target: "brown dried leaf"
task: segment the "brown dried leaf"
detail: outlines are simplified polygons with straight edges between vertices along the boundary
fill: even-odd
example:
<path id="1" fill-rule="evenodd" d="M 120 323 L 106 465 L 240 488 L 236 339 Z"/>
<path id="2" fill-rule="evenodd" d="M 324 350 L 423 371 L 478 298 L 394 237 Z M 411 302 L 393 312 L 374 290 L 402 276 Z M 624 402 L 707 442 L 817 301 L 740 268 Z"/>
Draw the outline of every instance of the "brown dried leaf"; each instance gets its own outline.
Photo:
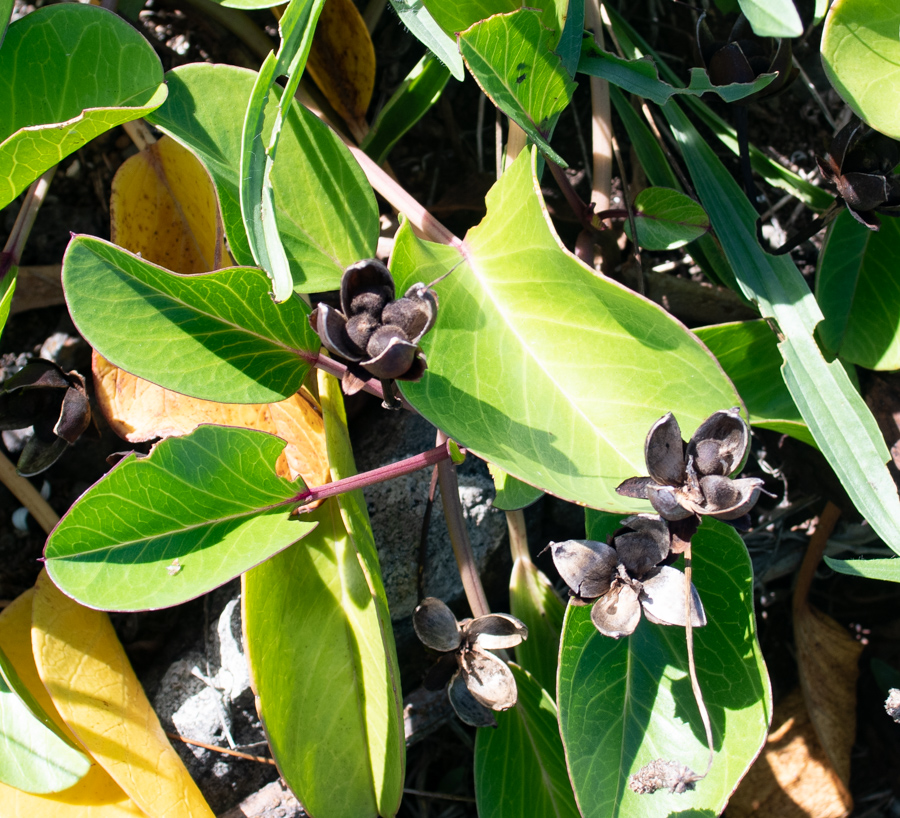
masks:
<path id="1" fill-rule="evenodd" d="M 750 816 L 788 818 L 844 818 L 852 810 L 852 801 L 846 789 L 834 771 L 815 733 L 804 703 L 801 689 L 797 688 L 775 707 L 772 728 L 762 754 L 751 768 L 730 800 L 726 814 L 728 818 L 746 818 Z"/>
<path id="2" fill-rule="evenodd" d="M 364 21 L 352 0 L 328 0 L 323 8 L 317 24 L 314 38 L 307 62 L 307 69 L 315 82 L 332 106 L 348 125 L 358 142 L 368 131 L 365 118 L 374 87 L 375 69 L 374 47 Z"/>
<path id="3" fill-rule="evenodd" d="M 329 476 L 323 419 L 313 398 L 304 390 L 281 402 L 269 404 L 224 404 L 196 399 L 170 391 L 118 369 L 94 351 L 93 362 L 94 382 L 99 406 L 111 427 L 118 435 L 133 443 L 187 434 L 201 424 L 209 423 L 268 431 L 287 441 L 288 445 L 277 461 L 276 470 L 279 475 L 294 480 L 299 474 L 309 486 L 320 486 L 329 481 Z"/>

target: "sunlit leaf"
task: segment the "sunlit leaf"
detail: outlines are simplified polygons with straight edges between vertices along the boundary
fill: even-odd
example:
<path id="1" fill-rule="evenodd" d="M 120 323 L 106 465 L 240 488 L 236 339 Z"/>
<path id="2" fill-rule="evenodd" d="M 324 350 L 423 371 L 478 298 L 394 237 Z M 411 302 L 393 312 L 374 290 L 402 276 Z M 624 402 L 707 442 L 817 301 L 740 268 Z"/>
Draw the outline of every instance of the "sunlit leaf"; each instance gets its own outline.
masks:
<path id="1" fill-rule="evenodd" d="M 900 7 L 893 0 L 834 0 L 825 20 L 820 47 L 823 67 L 830 82 L 853 111 L 876 130 L 896 139 L 900 138 Z"/>
<path id="2" fill-rule="evenodd" d="M 5 114 L 0 120 L 0 208 L 4 207 L 42 173 L 98 135 L 122 123 L 137 119 L 159 106 L 166 97 L 161 64 L 152 47 L 138 31 L 118 16 L 100 7 L 74 3 L 49 6 L 34 11 L 9 26 L 0 55 L 0 108 Z"/>
<path id="3" fill-rule="evenodd" d="M 166 607 L 192 599 L 230 580 L 308 534 L 313 525 L 288 515 L 303 487 L 275 475 L 274 466 L 285 442 L 263 432 L 203 425 L 189 435 L 160 442 L 146 458 L 127 457 L 73 505 L 48 539 L 44 555 L 51 578 L 68 594 L 87 605 L 108 610 L 139 610 Z"/>
<path id="4" fill-rule="evenodd" d="M 179 275 L 163 269 L 100 239 L 80 236 L 71 240 L 63 261 L 63 282 L 70 314 L 83 337 L 108 360 L 127 371 L 165 387 L 202 399 L 244 403 L 264 403 L 285 399 L 298 389 L 310 367 L 306 357 L 317 353 L 321 342 L 307 323 L 308 309 L 298 297 L 278 306 L 270 299 L 268 279 L 262 271 L 252 268 L 232 268 L 201 275 Z"/>
<path id="5" fill-rule="evenodd" d="M 492 506 L 501 510 L 515 510 L 525 508 L 538 500 L 543 494 L 542 490 L 516 479 L 493 464 L 488 464 L 491 475 L 494 481 L 496 494 Z"/>
<path id="6" fill-rule="evenodd" d="M 76 784 L 61 792 L 37 795 L 0 783 L 0 802 L 3 806 L 3 818 L 145 818 L 146 814 L 133 802 L 99 764 L 92 763 L 86 775 Z M 32 602 L 35 592 L 33 588 L 19 596 L 0 613 L 0 644 L 17 671 L 18 676 L 44 712 L 53 720 L 58 730 L 77 746 L 82 745 L 62 719 L 38 674 L 32 646 Z"/>
<path id="7" fill-rule="evenodd" d="M 560 726 L 576 796 L 584 818 L 627 818 L 652 815 L 718 815 L 765 741 L 771 710 L 771 692 L 755 631 L 752 569 L 747 551 L 733 528 L 707 518 L 693 540 L 693 578 L 707 614 L 708 625 L 693 630 L 699 683 L 712 721 L 715 755 L 709 776 L 696 784 L 696 790 L 678 794 L 637 795 L 627 787 L 628 777 L 654 759 L 674 760 L 702 773 L 708 756 L 705 735 L 688 676 L 684 627 L 654 625 L 643 619 L 632 636 L 618 640 L 601 635 L 590 620 L 591 607 L 568 605 L 560 656 L 559 692 Z M 599 540 L 602 534 L 589 528 L 588 535 Z"/>
<path id="8" fill-rule="evenodd" d="M 662 187 L 651 187 L 645 189 L 638 194 L 633 203 L 635 225 L 638 235 L 638 242 L 641 247 L 651 250 L 668 250 L 683 246 L 708 232 L 709 228 L 709 220 L 702 207 L 689 197 L 675 190 Z M 627 219 L 623 224 L 627 234 L 631 238 L 630 223 Z"/>
<path id="9" fill-rule="evenodd" d="M 565 167 L 565 162 L 550 146 L 548 142 L 556 119 L 569 103 L 575 86 L 560 59 L 552 50 L 556 37 L 541 24 L 541 11 L 525 8 L 511 13 L 497 15 L 474 25 L 459 34 L 460 51 L 475 79 L 495 104 L 522 128 L 549 158 Z"/>
<path id="10" fill-rule="evenodd" d="M 800 37 L 803 33 L 803 25 L 793 0 L 738 0 L 742 12 L 749 22 L 755 34 L 760 37 L 789 38 Z"/>
<path id="11" fill-rule="evenodd" d="M 676 413 L 687 436 L 713 411 L 737 405 L 740 399 L 714 359 L 679 323 L 651 302 L 588 269 L 560 246 L 548 223 L 527 156 L 518 157 L 488 196 L 488 217 L 468 234 L 462 248 L 465 262 L 435 287 L 441 300 L 435 329 L 421 340 L 429 365 L 421 381 L 401 385 L 405 395 L 421 413 L 463 446 L 521 480 L 569 500 L 620 511 L 640 507 L 615 493 L 615 487 L 627 477 L 645 473 L 643 445 L 649 426 L 668 411 Z M 416 281 L 430 281 L 449 270 L 462 259 L 458 249 L 421 242 L 405 224 L 397 237 L 390 266 L 401 291 Z"/>
<path id="12" fill-rule="evenodd" d="M 213 813 L 167 738 L 135 674 L 107 615 L 82 606 L 60 592 L 44 571 L 38 580 L 32 606 L 32 643 L 39 674 L 61 716 L 95 759 L 146 814 L 166 818 L 212 818 Z"/>
<path id="13" fill-rule="evenodd" d="M 563 750 L 558 730 L 556 706 L 551 697 L 529 673 L 514 664 L 510 664 L 518 691 L 518 703 L 510 710 L 495 714 L 498 727 L 478 729 L 475 751 L 475 789 L 479 818 L 578 818 L 579 814 L 568 778 Z"/>
<path id="14" fill-rule="evenodd" d="M 378 212 L 373 192 L 360 168 L 334 131 L 296 103 L 292 104 L 278 148 L 279 159 L 272 171 L 276 222 L 290 265 L 295 288 L 298 292 L 317 292 L 338 288 L 343 268 L 358 260 L 373 256 L 379 232 Z M 152 123 L 195 152 L 210 173 L 218 191 L 228 244 L 238 265 L 253 266 L 254 261 L 241 218 L 238 189 L 243 112 L 253 86 L 254 72 L 232 66 L 196 63 L 177 68 L 166 75 L 170 99 L 151 118 Z M 277 88 L 269 102 L 272 109 Z"/>
<path id="15" fill-rule="evenodd" d="M 825 560 L 832 569 L 844 574 L 878 580 L 894 582 L 900 582 L 900 559 L 895 558 L 883 559 L 864 559 L 844 560 L 836 559 L 826 556 Z"/>
<path id="16" fill-rule="evenodd" d="M 407 29 L 435 55 L 450 72 L 454 78 L 460 81 L 464 80 L 464 68 L 455 38 L 444 31 L 432 16 L 427 6 L 420 0 L 391 0 L 392 5 L 400 20 Z"/>

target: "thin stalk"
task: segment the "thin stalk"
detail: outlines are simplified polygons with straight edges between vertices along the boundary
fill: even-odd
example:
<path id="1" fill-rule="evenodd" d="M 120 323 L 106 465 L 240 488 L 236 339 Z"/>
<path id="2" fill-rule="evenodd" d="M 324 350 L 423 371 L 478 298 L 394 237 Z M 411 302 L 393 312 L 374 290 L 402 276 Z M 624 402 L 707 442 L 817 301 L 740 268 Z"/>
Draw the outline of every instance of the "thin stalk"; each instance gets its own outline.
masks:
<path id="1" fill-rule="evenodd" d="M 596 210 L 607 210 L 610 205 L 612 170 L 612 135 L 609 90 L 608 82 L 592 76 L 590 80 L 592 111 L 592 144 L 593 162 L 591 202 Z M 587 28 L 593 30 L 594 41 L 600 48 L 604 47 L 602 14 L 600 0 L 585 0 L 585 23 Z"/>
<path id="2" fill-rule="evenodd" d="M 525 148 L 527 144 L 527 136 L 524 130 L 515 122 L 511 119 L 508 120 L 507 139 L 505 166 L 507 167 L 512 163 Z"/>
<path id="3" fill-rule="evenodd" d="M 691 545 L 690 540 L 684 553 L 685 565 L 685 598 L 686 636 L 689 672 L 693 694 L 703 723 L 709 752 L 706 771 L 697 779 L 706 777 L 710 772 L 714 758 L 714 745 L 709 715 L 703 698 L 696 672 L 692 627 L 692 619 L 693 611 L 691 587 L 692 579 Z"/>
<path id="4" fill-rule="evenodd" d="M 30 482 L 18 474 L 14 464 L 0 451 L 0 483 L 6 486 L 15 497 L 19 500 L 45 532 L 49 534 L 59 521 L 58 515 Z"/>
<path id="5" fill-rule="evenodd" d="M 512 511 L 506 511 L 506 517 L 510 542 L 511 555 L 514 562 L 518 559 L 524 562 L 531 562 L 531 557 L 528 545 L 527 532 L 523 510 L 519 509 Z"/>
<path id="6" fill-rule="evenodd" d="M 311 365 L 341 380 L 348 367 L 344 364 L 320 353 L 316 354 L 300 350 L 298 354 Z M 384 402 L 386 399 L 382 381 L 376 378 L 370 378 L 364 382 L 362 390 L 379 398 Z M 409 411 L 416 413 L 416 411 L 401 394 L 398 398 L 401 406 Z"/>
<path id="7" fill-rule="evenodd" d="M 322 499 L 390 480 L 438 464 L 451 458 L 450 446 L 445 442 L 433 449 L 398 462 L 332 482 L 319 487 L 308 488 L 291 499 L 290 502 L 299 502 L 307 505 Z"/>
<path id="8" fill-rule="evenodd" d="M 791 251 L 826 227 L 837 216 L 844 206 L 843 200 L 837 198 L 822 215 L 817 217 L 805 228 L 787 240 L 778 248 L 766 250 L 770 255 L 783 255 Z M 757 220 L 757 239 L 764 250 L 767 243 L 762 234 L 762 218 Z"/>
<path id="9" fill-rule="evenodd" d="M 427 547 L 428 535 L 438 484 L 438 470 L 436 465 L 432 471 L 425 511 L 423 515 L 419 546 L 419 561 L 417 573 L 417 580 L 418 598 L 422 600 L 425 596 L 424 587 L 424 571 L 427 558 Z"/>
<path id="10" fill-rule="evenodd" d="M 485 593 L 481 582 L 467 530 L 459 495 L 459 487 L 455 466 L 449 456 L 438 462 L 438 480 L 448 531 L 465 593 L 473 616 L 476 618 L 490 613 Z M 449 451 L 448 438 L 441 430 L 437 431 L 437 443 Z"/>
<path id="11" fill-rule="evenodd" d="M 561 167 L 550 159 L 545 157 L 545 163 L 575 215 L 585 230 L 595 231 L 593 208 L 582 199 L 573 187 L 569 178 Z"/>
<path id="12" fill-rule="evenodd" d="M 637 276 L 637 292 L 643 295 L 645 291 L 645 286 L 641 253 L 633 210 L 624 166 L 616 138 L 612 135 L 611 142 L 619 169 L 622 187 L 622 194 L 625 206 L 625 210 L 631 231 L 632 237 L 632 250 Z"/>
<path id="13" fill-rule="evenodd" d="M 38 212 L 46 196 L 51 181 L 56 171 L 57 165 L 48 170 L 32 183 L 27 192 L 5 246 L 0 253 L 0 283 L 11 269 L 19 265 L 23 249 L 32 228 Z"/>

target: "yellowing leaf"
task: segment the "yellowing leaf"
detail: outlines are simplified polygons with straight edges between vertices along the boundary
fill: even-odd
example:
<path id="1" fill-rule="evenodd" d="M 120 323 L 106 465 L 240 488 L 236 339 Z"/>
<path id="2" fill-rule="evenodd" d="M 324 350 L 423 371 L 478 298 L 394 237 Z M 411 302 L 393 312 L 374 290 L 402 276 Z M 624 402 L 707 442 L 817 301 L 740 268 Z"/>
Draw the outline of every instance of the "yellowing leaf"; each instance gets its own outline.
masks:
<path id="1" fill-rule="evenodd" d="M 155 818 L 212 818 L 212 812 L 165 735 L 106 614 L 83 607 L 60 592 L 43 571 L 36 585 L 32 614 L 32 644 L 38 672 L 61 716 L 93 757 L 148 816 Z"/>
<path id="2" fill-rule="evenodd" d="M 307 70 L 330 103 L 348 125 L 359 142 L 368 130 L 365 118 L 374 87 L 375 67 L 375 53 L 366 25 L 352 0 L 327 0 L 320 15 L 307 63 Z"/>
<path id="3" fill-rule="evenodd" d="M 64 791 L 43 795 L 30 794 L 0 783 L 0 814 L 5 818 L 132 818 L 145 815 L 102 767 L 95 763 L 78 783 Z M 35 592 L 31 589 L 18 597 L 0 613 L 0 645 L 14 666 L 21 680 L 44 710 L 76 744 L 81 745 L 59 714 L 41 681 L 33 658 L 31 640 L 32 601 Z"/>
<path id="4" fill-rule="evenodd" d="M 164 138 L 126 160 L 118 170 L 113 180 L 110 204 L 112 241 L 154 263 L 174 271 L 186 274 L 211 271 L 230 264 L 224 245 L 224 232 L 221 227 L 215 189 L 204 167 L 190 152 L 168 137 Z"/>
<path id="5" fill-rule="evenodd" d="M 192 398 L 163 388 L 125 372 L 111 364 L 95 352 L 93 362 L 95 390 L 101 410 L 115 432 L 129 442 L 142 442 L 161 437 L 186 435 L 202 423 L 209 423 L 267 431 L 285 440 L 288 444 L 275 465 L 278 475 L 293 480 L 300 475 L 309 486 L 320 486 L 329 481 L 329 477 L 324 427 L 321 413 L 312 397 L 304 390 L 281 402 L 269 404 L 224 404 Z"/>

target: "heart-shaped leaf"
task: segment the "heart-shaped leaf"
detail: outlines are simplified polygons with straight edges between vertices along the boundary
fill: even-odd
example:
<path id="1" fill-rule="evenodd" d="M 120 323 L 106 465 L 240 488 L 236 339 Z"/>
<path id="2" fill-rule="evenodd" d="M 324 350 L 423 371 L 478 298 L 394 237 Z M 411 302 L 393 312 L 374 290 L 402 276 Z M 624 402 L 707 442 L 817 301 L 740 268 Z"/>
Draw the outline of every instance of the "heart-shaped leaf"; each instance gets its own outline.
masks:
<path id="1" fill-rule="evenodd" d="M 273 468 L 285 442 L 264 432 L 203 425 L 188 436 L 161 441 L 146 458 L 130 455 L 76 502 L 49 537 L 45 551 L 48 574 L 65 593 L 90 607 L 112 610 L 140 610 L 167 607 L 192 599 L 230 580 L 308 534 L 314 525 L 287 515 L 304 486 L 278 477 Z"/>
<path id="2" fill-rule="evenodd" d="M 317 354 L 321 343 L 307 322 L 308 308 L 298 297 L 277 306 L 269 296 L 269 280 L 262 271 L 252 268 L 233 268 L 200 275 L 181 275 L 169 272 L 107 242 L 82 236 L 72 238 L 63 261 L 63 283 L 70 312 L 79 331 L 97 351 L 120 368 L 163 387 L 206 400 L 242 403 L 266 403 L 287 398 L 299 388 L 309 369 L 308 357 Z"/>
<path id="3" fill-rule="evenodd" d="M 37 9 L 9 26 L 0 55 L 0 110 L 5 111 L 0 123 L 0 208 L 4 207 L 42 173 L 98 135 L 118 125 L 141 117 L 159 106 L 167 98 L 160 61 L 146 39 L 126 21 L 103 8 L 80 4 L 61 4 Z"/>
<path id="4" fill-rule="evenodd" d="M 834 0 L 824 23 L 820 48 L 823 67 L 830 82 L 853 111 L 875 129 L 896 139 L 900 139 L 900 28 L 900 8 L 891 0 Z"/>
<path id="5" fill-rule="evenodd" d="M 374 255 L 379 229 L 378 210 L 371 187 L 354 159 L 334 131 L 295 102 L 290 108 L 278 147 L 279 160 L 272 170 L 276 223 L 287 255 L 296 291 L 315 292 L 338 288 L 344 268 L 354 262 Z M 238 265 L 255 265 L 241 217 L 238 189 L 243 113 L 254 84 L 255 73 L 232 66 L 194 63 L 172 70 L 166 76 L 170 97 L 149 121 L 193 151 L 204 164 L 216 185 L 229 246 Z M 278 89 L 270 97 L 269 106 L 273 109 Z"/>
<path id="6" fill-rule="evenodd" d="M 685 628 L 651 624 L 644 618 L 632 636 L 617 640 L 599 634 L 591 620 L 591 606 L 568 605 L 560 654 L 559 690 L 560 726 L 575 793 L 584 818 L 627 818 L 650 815 L 720 813 L 738 782 L 749 767 L 765 741 L 771 710 L 771 692 L 755 631 L 752 566 L 745 547 L 733 528 L 707 517 L 693 540 L 693 580 L 704 606 L 709 624 L 693 630 L 699 684 L 712 721 L 715 755 L 710 773 L 692 792 L 637 795 L 628 788 L 628 777 L 646 764 L 658 758 L 676 761 L 702 773 L 708 760 L 705 734 L 688 679 Z M 588 536 L 600 540 L 603 532 L 593 530 L 589 514 Z"/>
<path id="7" fill-rule="evenodd" d="M 439 277 L 462 259 L 463 263 L 436 287 L 440 300 L 436 328 L 422 339 L 429 366 L 420 382 L 402 384 L 403 393 L 418 410 L 460 444 L 519 479 L 564 498 L 595 507 L 619 510 L 646 508 L 615 494 L 615 487 L 626 478 L 645 473 L 644 443 L 649 426 L 669 410 L 677 415 L 687 436 L 715 410 L 737 405 L 740 399 L 712 356 L 683 326 L 654 304 L 588 269 L 561 247 L 546 218 L 532 171 L 531 157 L 523 154 L 509 167 L 489 195 L 486 220 L 469 232 L 461 250 L 419 241 L 406 224 L 398 234 L 390 265 L 399 289 Z"/>
<path id="8" fill-rule="evenodd" d="M 704 235 L 710 228 L 709 220 L 701 206 L 689 197 L 675 190 L 662 187 L 649 187 L 640 192 L 634 200 L 634 220 L 638 235 L 638 242 L 641 247 L 651 250 L 668 250 L 680 247 Z M 624 225 L 627 235 L 631 238 L 630 221 L 626 221 Z"/>
<path id="9" fill-rule="evenodd" d="M 568 104 L 576 86 L 553 49 L 558 36 L 543 26 L 539 10 L 524 8 L 511 13 L 496 15 L 472 26 L 459 35 L 460 51 L 475 79 L 494 104 L 516 122 L 550 159 L 565 167 L 566 163 L 550 146 L 548 141 L 557 117 Z"/>
<path id="10" fill-rule="evenodd" d="M 518 703 L 508 711 L 495 713 L 497 728 L 480 728 L 477 733 L 474 764 L 476 800 L 479 818 L 572 818 L 580 818 L 568 777 L 558 729 L 556 707 L 551 697 L 528 672 L 514 664 L 510 664 L 518 692 Z"/>

